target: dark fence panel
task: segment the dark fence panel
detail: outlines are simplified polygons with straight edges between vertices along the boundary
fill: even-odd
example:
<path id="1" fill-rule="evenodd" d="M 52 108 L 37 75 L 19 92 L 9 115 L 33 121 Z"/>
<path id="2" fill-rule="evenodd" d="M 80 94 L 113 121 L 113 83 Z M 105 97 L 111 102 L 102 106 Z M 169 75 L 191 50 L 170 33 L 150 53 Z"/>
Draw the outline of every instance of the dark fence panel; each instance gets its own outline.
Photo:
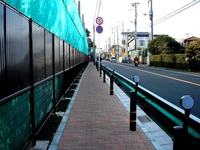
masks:
<path id="1" fill-rule="evenodd" d="M 65 48 L 64 52 L 65 56 L 64 61 L 65 59 L 65 70 L 69 68 L 69 44 L 65 43 Z"/>
<path id="2" fill-rule="evenodd" d="M 5 46 L 4 31 L 4 7 L 0 2 L 0 84 L 1 82 L 0 87 L 0 99 L 6 96 L 6 91 L 8 91 L 4 88 L 6 88 L 5 85 L 7 84 L 5 78 L 6 80 L 5 76 L 6 78 L 6 72 L 5 67 L 6 69 L 5 58 Z"/>
<path id="3" fill-rule="evenodd" d="M 70 68 L 74 66 L 74 49 L 71 45 L 70 48 Z"/>
<path id="4" fill-rule="evenodd" d="M 60 54 L 59 61 L 60 65 L 59 69 L 61 69 L 58 71 L 63 71 L 64 69 L 64 58 L 63 54 L 64 56 L 63 44 L 63 40 L 60 39 Z"/>
<path id="5" fill-rule="evenodd" d="M 59 63 L 60 51 L 59 46 L 60 46 L 59 42 L 59 38 L 56 36 L 54 36 L 54 58 L 55 62 L 54 67 L 55 65 L 55 73 L 58 73 L 60 70 L 60 63 L 59 65 L 60 61 Z"/>
<path id="6" fill-rule="evenodd" d="M 36 83 L 44 79 L 45 77 L 45 68 L 44 45 L 44 28 L 43 28 L 40 26 L 34 23 L 32 25 L 32 32 L 33 48 L 33 71 L 34 79 L 34 83 Z"/>
<path id="7" fill-rule="evenodd" d="M 70 45 L 58 37 L 48 31 L 39 25 L 16 10 L 7 5 L 2 1 L 0 1 L 0 117 L 0 149 L 7 150 L 26 149 L 30 142 L 34 141 L 34 138 L 48 118 L 50 114 L 59 103 L 63 95 L 80 71 L 87 63 L 88 58 L 85 54 L 80 52 Z"/>
<path id="8" fill-rule="evenodd" d="M 30 67 L 29 48 L 29 23 L 27 19 L 22 16 L 17 14 L 12 10 L 10 8 L 6 8 L 6 65 L 7 83 L 5 87 L 6 88 L 7 86 L 7 94 L 11 94 L 26 87 L 30 85 L 30 76 L 29 69 L 30 71 L 29 65 Z"/>
<path id="9" fill-rule="evenodd" d="M 52 76 L 53 74 L 53 66 L 52 68 L 53 64 L 52 62 L 53 58 L 53 51 L 52 38 L 52 34 L 46 30 L 45 31 L 45 60 L 46 68 L 45 66 L 46 72 L 46 77 Z"/>

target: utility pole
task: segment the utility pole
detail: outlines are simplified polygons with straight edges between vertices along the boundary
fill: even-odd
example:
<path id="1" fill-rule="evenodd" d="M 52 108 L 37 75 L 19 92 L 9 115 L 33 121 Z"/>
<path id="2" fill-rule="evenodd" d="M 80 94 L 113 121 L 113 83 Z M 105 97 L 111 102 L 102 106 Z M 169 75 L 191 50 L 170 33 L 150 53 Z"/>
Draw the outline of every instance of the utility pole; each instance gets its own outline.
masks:
<path id="1" fill-rule="evenodd" d="M 131 4 L 133 5 L 131 6 L 135 7 L 135 22 L 134 20 L 135 28 L 135 36 L 134 34 L 135 38 L 135 51 L 137 48 L 137 4 L 138 4 L 140 3 L 136 2 Z"/>
<path id="2" fill-rule="evenodd" d="M 150 41 L 153 40 L 153 2 L 152 1 L 154 0 L 149 0 L 148 3 L 150 6 L 149 16 L 150 22 L 150 29 L 151 27 L 150 36 Z M 149 58 L 151 54 L 148 50 L 147 57 L 147 65 L 150 65 L 150 60 Z"/>
<path id="3" fill-rule="evenodd" d="M 81 15 L 79 14 L 81 14 L 80 9 L 80 0 L 78 2 L 78 12 L 81 19 Z"/>
<path id="4" fill-rule="evenodd" d="M 152 5 L 153 1 L 152 3 L 153 0 L 149 0 L 148 3 L 150 3 L 150 9 L 149 16 L 151 23 L 150 28 L 151 26 L 150 40 L 153 40 L 153 3 Z"/>
<path id="5" fill-rule="evenodd" d="M 95 47 L 94 45 L 96 45 L 95 39 L 95 24 L 93 22 L 93 57 L 94 65 L 96 64 L 96 46 Z"/>
<path id="6" fill-rule="evenodd" d="M 116 25 L 117 33 L 117 58 L 119 61 L 119 40 L 118 31 L 118 27 Z"/>

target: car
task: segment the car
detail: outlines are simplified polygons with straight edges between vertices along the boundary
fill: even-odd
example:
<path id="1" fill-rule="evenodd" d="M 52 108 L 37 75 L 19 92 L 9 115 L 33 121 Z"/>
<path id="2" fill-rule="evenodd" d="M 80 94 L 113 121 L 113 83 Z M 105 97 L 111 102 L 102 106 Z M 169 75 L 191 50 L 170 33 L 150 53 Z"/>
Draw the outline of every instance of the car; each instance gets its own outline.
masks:
<path id="1" fill-rule="evenodd" d="M 113 56 L 110 58 L 110 62 L 112 62 L 116 63 L 116 58 L 117 57 Z"/>
<path id="2" fill-rule="evenodd" d="M 130 57 L 123 57 L 122 60 L 123 63 L 132 63 L 132 61 Z"/>
<path id="3" fill-rule="evenodd" d="M 105 59 L 106 61 L 110 61 L 109 57 L 106 57 Z"/>

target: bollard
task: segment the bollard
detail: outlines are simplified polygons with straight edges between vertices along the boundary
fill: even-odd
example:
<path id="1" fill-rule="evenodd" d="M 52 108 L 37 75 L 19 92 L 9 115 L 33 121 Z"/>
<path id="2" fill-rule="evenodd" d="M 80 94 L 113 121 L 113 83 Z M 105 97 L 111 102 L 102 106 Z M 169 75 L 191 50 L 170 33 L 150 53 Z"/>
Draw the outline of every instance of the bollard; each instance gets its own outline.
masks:
<path id="1" fill-rule="evenodd" d="M 188 131 L 189 121 L 190 110 L 194 105 L 194 99 L 189 95 L 184 95 L 186 96 L 182 96 L 180 102 L 181 106 L 184 108 L 185 112 L 184 120 L 183 124 L 183 128 L 186 133 Z"/>
<path id="2" fill-rule="evenodd" d="M 99 68 L 100 74 L 100 78 L 102 76 L 102 72 L 100 71 L 102 71 L 101 66 L 101 62 Z"/>
<path id="3" fill-rule="evenodd" d="M 113 95 L 113 91 L 114 87 L 113 88 L 114 84 L 113 86 L 114 74 L 114 69 L 113 72 L 110 78 L 110 95 Z"/>
<path id="4" fill-rule="evenodd" d="M 130 130 L 132 131 L 136 131 L 136 109 L 137 99 L 138 83 L 140 80 L 139 76 L 134 76 L 133 81 L 134 79 L 135 85 L 135 92 L 131 91 L 130 94 Z"/>
<path id="5" fill-rule="evenodd" d="M 106 81 L 106 65 L 103 70 L 103 83 L 107 82 Z"/>
<path id="6" fill-rule="evenodd" d="M 190 109 L 186 109 L 185 112 L 184 120 L 183 125 L 183 130 L 186 132 L 188 132 L 189 121 Z"/>
<path id="7" fill-rule="evenodd" d="M 194 105 L 194 99 L 189 95 L 184 95 L 186 96 L 182 96 L 180 102 L 181 105 L 184 109 L 185 110 L 185 114 L 183 122 L 183 126 L 176 126 L 173 128 L 174 130 L 173 150 L 185 149 L 189 149 L 189 145 L 188 132 L 189 120 L 190 110 Z"/>
<path id="8" fill-rule="evenodd" d="M 98 61 L 95 62 L 97 63 L 95 63 L 97 71 L 98 71 Z"/>
<path id="9" fill-rule="evenodd" d="M 137 96 L 136 91 L 134 92 L 135 91 L 131 91 L 130 94 L 130 130 L 132 131 L 136 131 L 136 106 Z"/>
<path id="10" fill-rule="evenodd" d="M 184 130 L 182 126 L 175 126 L 173 127 L 174 131 L 173 146 L 173 150 L 181 150 L 185 149 L 185 145 L 184 134 Z"/>

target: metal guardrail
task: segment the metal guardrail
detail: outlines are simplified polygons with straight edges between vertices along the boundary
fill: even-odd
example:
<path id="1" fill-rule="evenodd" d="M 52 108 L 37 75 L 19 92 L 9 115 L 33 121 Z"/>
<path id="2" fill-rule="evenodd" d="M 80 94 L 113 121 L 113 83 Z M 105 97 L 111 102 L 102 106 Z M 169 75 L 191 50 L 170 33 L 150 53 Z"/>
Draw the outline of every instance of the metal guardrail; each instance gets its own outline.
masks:
<path id="1" fill-rule="evenodd" d="M 137 97 L 137 105 L 143 109 L 147 115 L 159 125 L 173 140 L 177 133 L 174 129 L 174 127 L 179 126 L 183 126 L 185 120 L 185 116 L 184 111 L 173 104 L 156 95 L 155 94 L 140 86 L 138 86 Z M 114 82 L 126 93 L 129 98 L 130 96 L 131 91 L 135 91 L 135 82 L 132 81 L 116 72 L 110 68 L 105 66 L 101 64 L 100 68 L 100 71 L 104 71 L 102 72 L 110 77 L 113 77 Z M 186 134 L 183 134 L 188 138 L 185 138 L 189 144 L 190 147 L 195 147 L 200 145 L 200 121 L 191 117 L 188 120 L 188 129 Z"/>

